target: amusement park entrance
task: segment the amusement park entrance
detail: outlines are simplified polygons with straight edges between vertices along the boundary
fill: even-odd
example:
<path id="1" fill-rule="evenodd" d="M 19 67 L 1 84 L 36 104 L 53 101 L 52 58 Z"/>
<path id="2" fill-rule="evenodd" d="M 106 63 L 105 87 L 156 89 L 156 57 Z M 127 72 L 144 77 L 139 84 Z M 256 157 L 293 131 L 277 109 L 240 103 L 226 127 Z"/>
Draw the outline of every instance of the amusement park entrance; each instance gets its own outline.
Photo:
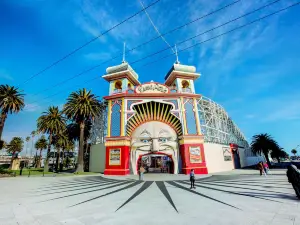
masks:
<path id="1" fill-rule="evenodd" d="M 146 154 L 139 157 L 138 162 L 138 167 L 139 169 L 142 165 L 144 168 L 146 173 L 168 173 L 173 174 L 174 169 L 174 165 L 172 159 L 168 155 L 162 154 L 158 154 L 148 153 L 150 154 Z"/>

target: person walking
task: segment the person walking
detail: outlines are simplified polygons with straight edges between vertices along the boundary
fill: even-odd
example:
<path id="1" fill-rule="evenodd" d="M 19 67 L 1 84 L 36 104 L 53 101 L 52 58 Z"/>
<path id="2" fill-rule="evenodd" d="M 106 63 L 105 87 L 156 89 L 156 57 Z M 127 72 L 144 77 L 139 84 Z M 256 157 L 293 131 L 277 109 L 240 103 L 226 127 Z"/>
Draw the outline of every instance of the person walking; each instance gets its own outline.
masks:
<path id="1" fill-rule="evenodd" d="M 142 165 L 139 170 L 139 180 L 143 181 L 143 175 L 145 171 L 144 167 Z"/>
<path id="2" fill-rule="evenodd" d="M 269 174 L 269 167 L 267 162 L 266 161 L 263 165 L 265 173 L 268 174 Z"/>
<path id="3" fill-rule="evenodd" d="M 258 163 L 258 168 L 260 172 L 260 176 L 262 176 L 263 173 L 266 177 L 266 175 L 265 171 L 262 160 L 261 162 Z"/>
<path id="4" fill-rule="evenodd" d="M 190 189 L 194 188 L 195 190 L 195 176 L 194 169 L 191 169 L 190 175 L 190 179 L 191 185 Z"/>

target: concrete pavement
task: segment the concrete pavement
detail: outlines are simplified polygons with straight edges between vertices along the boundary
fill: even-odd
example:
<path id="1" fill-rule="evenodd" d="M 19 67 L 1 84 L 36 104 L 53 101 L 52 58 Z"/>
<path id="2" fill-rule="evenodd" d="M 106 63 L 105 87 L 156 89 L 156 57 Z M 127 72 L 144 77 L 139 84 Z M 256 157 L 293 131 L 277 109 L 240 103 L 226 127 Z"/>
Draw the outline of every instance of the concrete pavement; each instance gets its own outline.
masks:
<path id="1" fill-rule="evenodd" d="M 4 178 L 0 180 L 0 224 L 6 225 L 11 224 L 70 224 L 74 225 L 91 224 L 204 224 L 226 224 L 231 225 L 240 224 L 273 225 L 277 224 L 286 225 L 300 225 L 300 209 L 299 202 L 291 186 L 287 181 L 284 170 L 273 171 L 273 175 L 266 177 L 260 177 L 257 171 L 245 170 L 238 170 L 209 176 L 197 176 L 196 189 L 189 189 L 188 176 L 180 175 L 154 175 L 146 176 L 144 182 L 137 181 L 135 177 L 130 176 L 124 177 L 90 176 L 66 177 L 30 177 Z"/>

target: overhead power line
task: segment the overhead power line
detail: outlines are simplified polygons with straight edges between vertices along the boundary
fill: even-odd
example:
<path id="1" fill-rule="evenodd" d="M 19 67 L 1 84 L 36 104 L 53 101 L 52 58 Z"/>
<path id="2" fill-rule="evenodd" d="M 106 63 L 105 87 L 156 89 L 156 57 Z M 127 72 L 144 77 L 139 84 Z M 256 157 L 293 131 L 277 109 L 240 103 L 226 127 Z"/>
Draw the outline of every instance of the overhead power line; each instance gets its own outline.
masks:
<path id="1" fill-rule="evenodd" d="M 230 30 L 208 39 L 197 43 L 180 50 L 177 52 L 182 52 L 195 47 L 199 45 L 215 39 L 230 33 L 245 27 L 257 22 L 279 13 L 300 4 L 300 1 L 291 5 L 276 11 L 265 16 L 259 18 L 255 20 L 249 22 L 245 24 Z M 174 55 L 175 54 L 170 54 L 156 60 L 145 64 L 140 67 L 142 67 L 152 64 L 161 60 L 169 57 Z"/>
<path id="2" fill-rule="evenodd" d="M 150 43 L 155 40 L 161 37 L 162 36 L 169 34 L 173 32 L 189 25 L 207 17 L 216 13 L 237 3 L 241 1 L 242 0 L 237 0 L 218 9 L 201 16 L 195 19 L 177 27 L 170 30 L 145 42 L 136 46 L 125 52 L 126 54 L 131 52 L 145 45 Z M 117 58 L 123 54 L 124 53 L 120 53 L 120 54 L 113 57 L 101 63 L 83 71 L 52 86 L 34 94 L 32 94 L 33 96 L 43 93 L 61 85 L 66 83 L 91 71 L 96 69 L 101 66 Z"/>
<path id="3" fill-rule="evenodd" d="M 174 53 L 176 54 L 175 50 L 172 47 L 167 41 L 164 37 L 160 32 L 156 26 L 155 25 L 150 16 L 146 10 L 142 1 L 140 0 L 139 1 L 141 5 L 144 10 L 145 13 L 151 24 L 159 36 L 167 45 L 168 46 L 170 47 L 173 52 Z"/>
<path id="4" fill-rule="evenodd" d="M 243 28 L 252 24 L 260 21 L 267 18 L 286 10 L 300 4 L 300 1 L 281 9 L 274 12 L 266 15 L 255 20 L 249 22 L 245 24 L 218 35 L 210 38 L 201 42 L 195 44 L 187 47 L 183 49 L 179 50 L 179 52 L 183 52 L 184 51 L 192 48 L 204 43 L 215 39 L 230 33 L 242 28 Z M 142 67 L 157 62 L 174 55 L 175 54 L 169 54 L 159 59 L 143 65 Z M 42 100 L 47 99 L 54 96 L 66 91 L 66 89 L 64 89 L 64 90 L 55 94 L 42 99 Z M 85 82 L 84 83 L 90 82 L 101 77 L 97 76 L 92 79 Z M 31 104 L 37 102 L 38 102 L 41 100 L 30 103 L 28 104 Z M 73 88 L 75 87 L 71 87 L 69 88 Z"/>
<path id="5" fill-rule="evenodd" d="M 271 2 L 256 9 L 242 15 L 230 20 L 226 22 L 216 26 L 210 29 L 196 35 L 184 40 L 177 43 L 176 44 L 177 46 L 189 41 L 190 41 L 200 36 L 210 32 L 227 25 L 252 14 L 278 2 L 282 0 L 274 0 L 276 1 Z M 167 47 L 158 51 L 148 55 L 135 61 L 131 62 L 131 66 L 132 65 L 141 61 L 148 58 L 163 52 L 168 50 L 171 49 Z"/>
<path id="6" fill-rule="evenodd" d="M 151 7 L 160 1 L 161 0 L 156 0 L 143 9 L 139 11 L 127 18 L 115 25 L 109 29 L 103 32 L 99 35 L 95 37 L 89 41 L 80 46 L 64 56 L 51 64 L 42 70 L 25 80 L 22 84 L 24 84 L 48 70 L 58 64 L 62 61 L 66 59 L 77 52 L 78 51 L 82 49 L 91 43 L 95 41 L 99 38 L 108 33 L 112 30 L 118 27 L 123 24 L 129 20 L 133 18 L 142 12 L 146 9 Z"/>

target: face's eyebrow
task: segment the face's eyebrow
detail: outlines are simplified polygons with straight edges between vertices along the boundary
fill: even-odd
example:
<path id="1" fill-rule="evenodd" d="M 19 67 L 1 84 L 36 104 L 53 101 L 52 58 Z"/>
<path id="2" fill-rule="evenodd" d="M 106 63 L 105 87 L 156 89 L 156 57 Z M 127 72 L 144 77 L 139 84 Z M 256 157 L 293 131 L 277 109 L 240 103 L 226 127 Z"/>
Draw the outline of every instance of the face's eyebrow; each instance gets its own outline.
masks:
<path id="1" fill-rule="evenodd" d="M 163 135 L 166 136 L 164 135 L 169 135 L 169 132 L 166 130 L 162 129 L 162 131 L 161 129 L 158 135 L 160 136 Z"/>
<path id="2" fill-rule="evenodd" d="M 145 130 L 143 132 L 142 131 L 140 135 L 144 137 L 147 136 L 147 137 L 151 137 L 151 135 L 149 131 Z"/>

